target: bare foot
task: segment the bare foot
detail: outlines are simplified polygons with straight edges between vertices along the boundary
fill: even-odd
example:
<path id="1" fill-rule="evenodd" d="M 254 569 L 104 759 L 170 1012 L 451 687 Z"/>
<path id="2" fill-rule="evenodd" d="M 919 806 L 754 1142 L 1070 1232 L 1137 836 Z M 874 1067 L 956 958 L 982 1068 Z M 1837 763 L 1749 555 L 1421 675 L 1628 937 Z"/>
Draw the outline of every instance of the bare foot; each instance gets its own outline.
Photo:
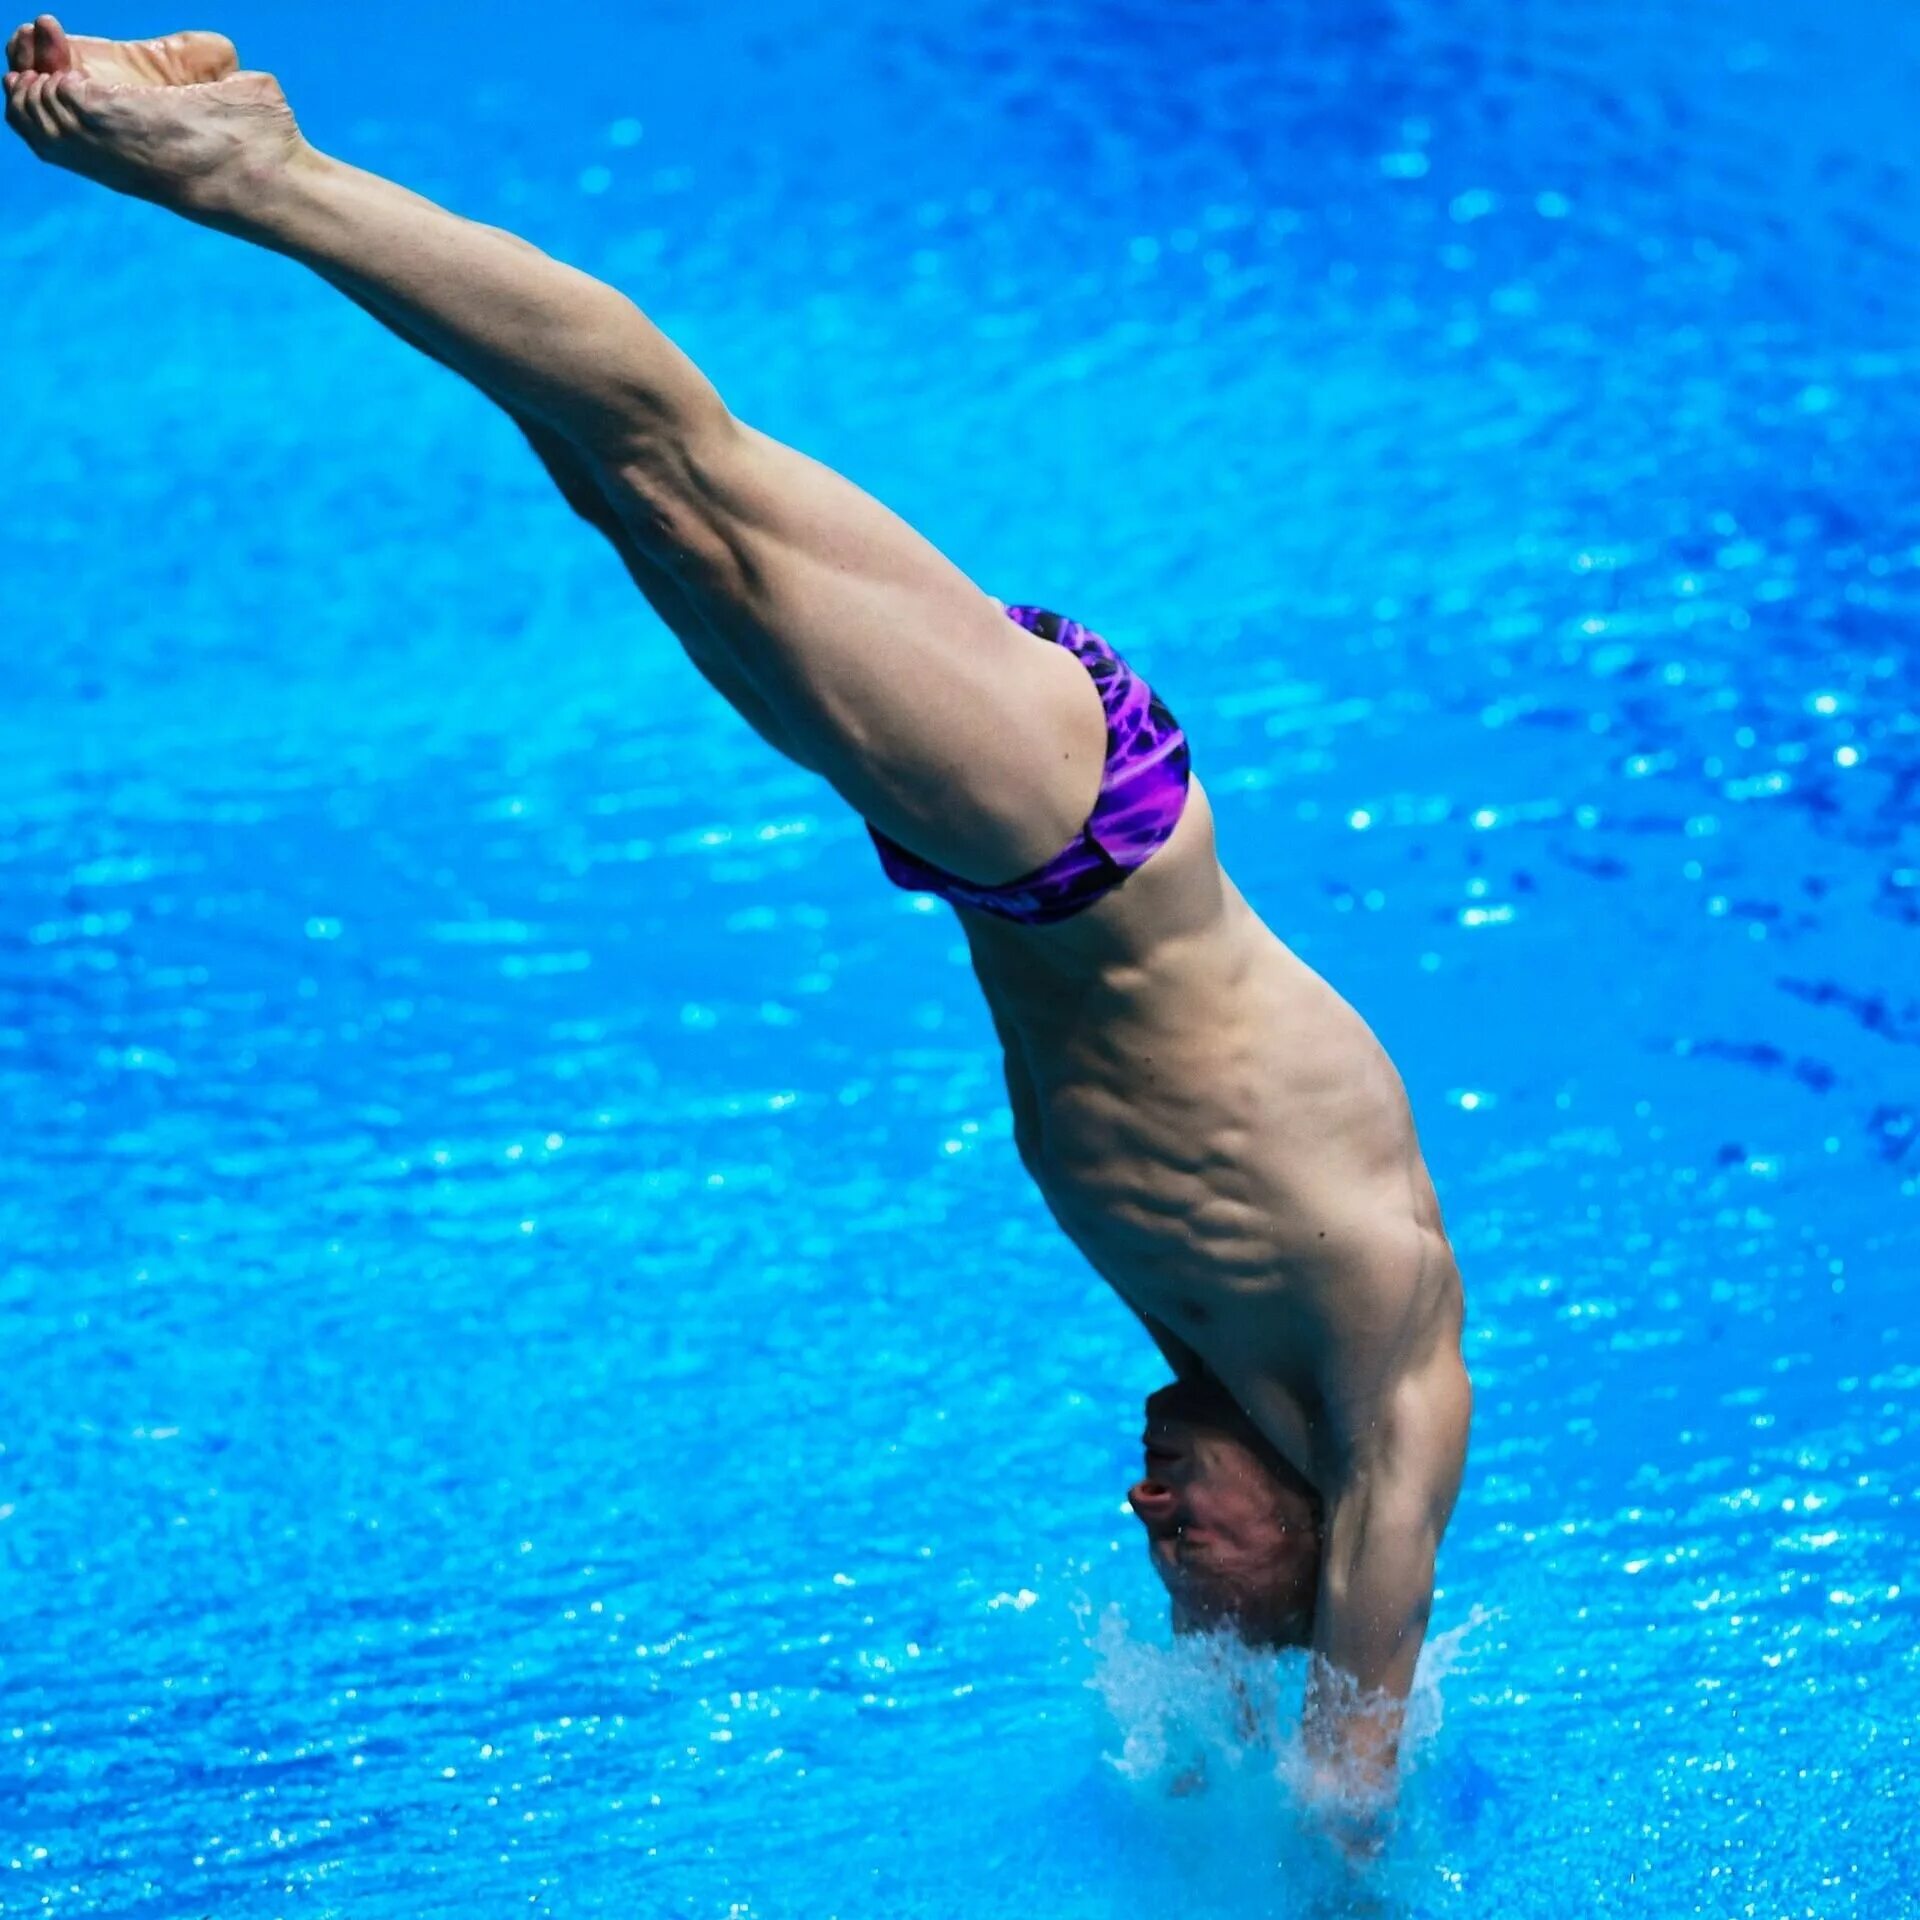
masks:
<path id="1" fill-rule="evenodd" d="M 7 43 L 7 65 L 12 71 L 53 73 L 67 71 L 115 85 L 155 87 L 187 85 L 222 80 L 237 72 L 239 64 L 234 44 L 222 34 L 189 31 L 146 41 L 119 41 L 65 34 L 52 16 L 22 24 Z"/>
<path id="2" fill-rule="evenodd" d="M 181 34 L 140 43 L 67 36 L 54 16 L 44 15 L 11 36 L 4 82 L 7 122 L 39 157 L 119 191 L 190 213 L 217 214 L 236 185 L 297 157 L 305 146 L 278 84 L 270 75 L 238 72 L 232 43 L 214 34 Z"/>

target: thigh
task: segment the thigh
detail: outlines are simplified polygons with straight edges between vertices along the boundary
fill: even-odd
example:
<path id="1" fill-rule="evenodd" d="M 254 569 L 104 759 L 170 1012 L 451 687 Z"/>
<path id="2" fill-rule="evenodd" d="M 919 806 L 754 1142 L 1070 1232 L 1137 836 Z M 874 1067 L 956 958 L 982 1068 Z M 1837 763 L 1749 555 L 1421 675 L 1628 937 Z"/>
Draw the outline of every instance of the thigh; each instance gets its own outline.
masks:
<path id="1" fill-rule="evenodd" d="M 795 752 L 891 839 L 967 880 L 991 884 L 1031 871 L 1072 840 L 1093 808 L 1103 768 L 1107 729 L 1097 689 L 1075 657 L 1017 626 L 945 556 L 892 512 L 830 468 L 739 422 L 700 437 L 602 464 L 600 482 L 645 557 L 671 574 L 727 669 L 744 675 Z"/>

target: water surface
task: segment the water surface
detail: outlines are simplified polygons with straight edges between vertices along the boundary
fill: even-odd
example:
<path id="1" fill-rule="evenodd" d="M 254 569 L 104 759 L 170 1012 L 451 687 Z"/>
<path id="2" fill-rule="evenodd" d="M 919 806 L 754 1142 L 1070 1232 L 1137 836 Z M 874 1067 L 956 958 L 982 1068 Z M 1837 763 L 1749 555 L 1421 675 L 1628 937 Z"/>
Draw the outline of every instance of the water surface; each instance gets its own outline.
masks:
<path id="1" fill-rule="evenodd" d="M 0 707 L 0 1341 L 0 1913 L 1286 1916 L 1336 1910 L 1263 1757 L 1176 1803 L 1149 1749 L 1181 1687 L 1122 1495 L 1154 1357 L 1020 1181 L 986 1021 L 950 920 L 882 884 L 859 824 L 722 710 L 494 413 L 298 272 L 7 154 L 0 176 L 0 504 L 12 534 L 10 696 Z M 703 362 L 737 412 L 845 469 L 934 536 L 989 592 L 1068 610 L 1133 655 L 1190 727 L 1229 865 L 1258 908 L 1372 1020 L 1405 1072 L 1468 1281 L 1480 1423 L 1435 1614 L 1452 1658 L 1381 1897 L 1390 1913 L 1892 1915 L 1913 1910 L 1920 1346 L 1909 1304 L 1920 1241 L 1920 767 L 1915 21 L 1862 0 L 1293 5 L 718 5 L 624 15 L 411 7 L 376 40 L 308 6 L 241 6 L 219 22 L 282 77 L 313 138 L 617 280 Z M 119 33 L 157 24 L 114 5 L 73 24 Z"/>

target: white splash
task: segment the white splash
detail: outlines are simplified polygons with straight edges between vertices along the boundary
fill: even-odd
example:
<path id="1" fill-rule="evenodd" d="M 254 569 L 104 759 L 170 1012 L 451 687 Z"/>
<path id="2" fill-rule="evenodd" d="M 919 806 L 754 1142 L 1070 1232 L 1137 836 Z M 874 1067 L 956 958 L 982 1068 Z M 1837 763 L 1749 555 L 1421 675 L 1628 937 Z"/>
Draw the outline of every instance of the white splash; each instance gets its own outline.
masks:
<path id="1" fill-rule="evenodd" d="M 1178 1794 L 1226 1776 L 1266 1776 L 1290 1788 L 1305 1772 L 1300 1729 L 1309 1658 L 1304 1652 L 1274 1653 L 1250 1649 L 1229 1631 L 1179 1637 L 1170 1644 L 1136 1638 L 1119 1606 L 1110 1606 L 1091 1627 L 1090 1642 L 1098 1661 L 1089 1684 L 1102 1695 L 1122 1744 L 1106 1759 L 1126 1779 L 1162 1783 Z M 1471 1635 L 1498 1616 L 1478 1607 L 1459 1625 L 1428 1640 L 1422 1652 L 1400 1736 L 1402 1777 L 1417 1767 L 1440 1731 L 1443 1718 L 1442 1682 L 1461 1664 Z"/>
<path id="2" fill-rule="evenodd" d="M 1302 1718 L 1310 1658 L 1303 1650 L 1278 1654 L 1250 1649 L 1229 1633 L 1162 1640 L 1136 1637 L 1121 1610 L 1081 1616 L 1096 1665 L 1088 1684 L 1102 1696 L 1119 1747 L 1104 1757 L 1126 1784 L 1128 1838 L 1139 1843 L 1118 1913 L 1147 1916 L 1176 1911 L 1207 1920 L 1375 1920 L 1420 1910 L 1436 1885 L 1457 1892 L 1453 1837 L 1446 1828 L 1445 1797 L 1409 1777 L 1440 1753 L 1444 1681 L 1465 1666 L 1470 1640 L 1496 1613 L 1478 1609 L 1462 1624 L 1430 1639 L 1423 1652 L 1401 1730 L 1400 1790 L 1395 1812 L 1332 1794 L 1307 1760 Z"/>

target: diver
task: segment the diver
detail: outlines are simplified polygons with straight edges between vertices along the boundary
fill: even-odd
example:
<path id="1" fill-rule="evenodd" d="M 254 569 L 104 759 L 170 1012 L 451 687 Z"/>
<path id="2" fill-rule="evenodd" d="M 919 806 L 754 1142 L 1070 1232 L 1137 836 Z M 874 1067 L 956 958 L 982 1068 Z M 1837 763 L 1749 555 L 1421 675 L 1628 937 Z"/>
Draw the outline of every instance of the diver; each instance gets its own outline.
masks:
<path id="1" fill-rule="evenodd" d="M 1000 1039 L 1018 1154 L 1060 1226 L 1156 1341 L 1175 1378 L 1146 1402 L 1143 1474 L 1128 1496 L 1182 1632 L 1229 1629 L 1253 1645 L 1310 1647 L 1305 1738 L 1317 1798 L 1329 1806 L 1389 1806 L 1402 1714 L 1430 1613 L 1437 1551 L 1461 1482 L 1472 1400 L 1461 1350 L 1462 1288 L 1400 1078 L 1362 1019 L 1264 925 L 1220 866 L 1210 805 L 1179 722 L 1096 631 L 1036 604 L 1003 605 L 850 480 L 739 420 L 696 366 L 620 291 L 308 145 L 272 76 L 239 70 L 232 44 L 212 33 L 132 43 L 71 37 L 45 15 L 10 39 L 6 119 L 37 157 L 309 266 L 403 339 L 474 384 L 514 417 L 571 506 L 604 535 L 698 670 L 771 746 L 827 782 L 868 824 L 888 878 L 952 903 Z"/>

